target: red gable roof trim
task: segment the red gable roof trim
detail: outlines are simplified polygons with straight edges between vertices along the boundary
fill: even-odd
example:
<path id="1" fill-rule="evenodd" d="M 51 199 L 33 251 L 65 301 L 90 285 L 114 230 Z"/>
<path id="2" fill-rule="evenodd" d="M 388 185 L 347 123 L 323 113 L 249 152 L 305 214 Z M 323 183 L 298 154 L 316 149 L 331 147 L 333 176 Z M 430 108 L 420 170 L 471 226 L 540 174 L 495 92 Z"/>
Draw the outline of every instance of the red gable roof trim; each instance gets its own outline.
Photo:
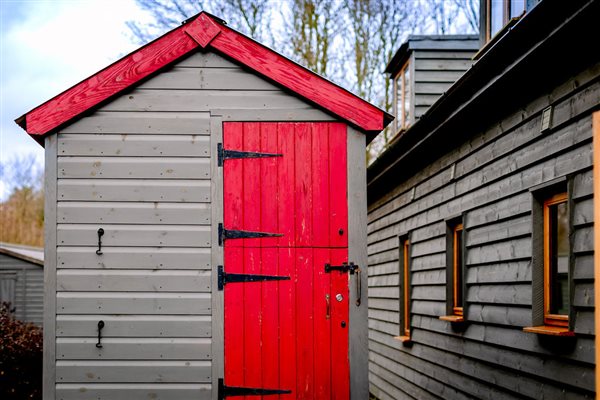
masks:
<path id="1" fill-rule="evenodd" d="M 237 61 L 258 73 L 296 93 L 373 136 L 384 128 L 393 118 L 386 112 L 268 48 L 216 21 L 206 13 L 200 13 L 197 17 L 128 55 L 104 69 L 46 102 L 16 120 L 33 138 L 39 141 L 45 136 L 87 111 L 108 100 L 162 68 L 200 47 L 213 49 Z"/>

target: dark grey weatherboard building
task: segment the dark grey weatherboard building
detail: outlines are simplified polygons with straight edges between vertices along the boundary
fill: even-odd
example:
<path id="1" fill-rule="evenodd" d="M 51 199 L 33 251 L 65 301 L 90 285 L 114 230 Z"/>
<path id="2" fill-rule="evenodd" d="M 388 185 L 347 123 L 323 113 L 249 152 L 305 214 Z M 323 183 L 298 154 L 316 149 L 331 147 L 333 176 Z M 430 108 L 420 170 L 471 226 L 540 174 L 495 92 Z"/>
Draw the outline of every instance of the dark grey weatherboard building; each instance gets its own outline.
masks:
<path id="1" fill-rule="evenodd" d="M 369 362 L 370 391 L 380 399 L 595 399 L 594 258 L 594 195 L 592 166 L 598 155 L 592 153 L 592 114 L 600 108 L 599 1 L 543 1 L 537 4 L 513 2 L 482 3 L 482 37 L 487 39 L 471 66 L 415 123 L 401 129 L 391 147 L 368 168 Z M 390 73 L 396 74 L 404 65 L 396 65 Z M 509 18 L 524 13 L 520 19 Z"/>
<path id="2" fill-rule="evenodd" d="M 216 17 L 203 13 L 24 115 L 17 122 L 45 147 L 45 230 L 44 400 L 221 399 L 245 394 L 266 395 L 288 399 L 342 398 L 360 400 L 368 397 L 367 286 L 366 261 L 366 185 L 365 146 L 391 119 L 385 112 L 232 29 Z"/>

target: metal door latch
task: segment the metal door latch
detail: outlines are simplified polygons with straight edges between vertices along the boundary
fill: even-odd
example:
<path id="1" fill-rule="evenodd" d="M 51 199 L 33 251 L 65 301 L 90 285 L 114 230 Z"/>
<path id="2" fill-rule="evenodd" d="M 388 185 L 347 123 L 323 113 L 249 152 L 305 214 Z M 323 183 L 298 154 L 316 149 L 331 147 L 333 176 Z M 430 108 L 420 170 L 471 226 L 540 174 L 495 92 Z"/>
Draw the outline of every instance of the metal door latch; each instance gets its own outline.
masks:
<path id="1" fill-rule="evenodd" d="M 348 263 L 343 262 L 342 265 L 338 266 L 333 266 L 329 264 L 325 264 L 325 273 L 329 273 L 332 271 L 338 271 L 342 273 L 349 272 L 351 273 L 349 274 L 354 274 L 358 269 L 359 271 L 359 267 L 352 262 Z"/>

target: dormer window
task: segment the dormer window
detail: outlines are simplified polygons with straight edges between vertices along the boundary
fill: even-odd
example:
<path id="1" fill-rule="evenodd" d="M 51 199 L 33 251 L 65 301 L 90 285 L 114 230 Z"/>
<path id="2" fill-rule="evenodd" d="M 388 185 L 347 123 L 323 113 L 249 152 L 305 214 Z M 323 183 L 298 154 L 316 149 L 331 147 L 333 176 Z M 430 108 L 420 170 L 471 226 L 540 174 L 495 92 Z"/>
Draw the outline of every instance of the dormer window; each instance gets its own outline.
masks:
<path id="1" fill-rule="evenodd" d="M 487 17 L 486 26 L 486 41 L 488 41 L 514 18 L 518 18 L 524 14 L 526 10 L 526 0 L 486 0 L 486 13 Z"/>
<path id="2" fill-rule="evenodd" d="M 395 96 L 394 95 L 396 122 L 396 132 L 407 128 L 411 122 L 411 90 L 410 63 L 407 61 L 396 76 L 394 80 Z"/>

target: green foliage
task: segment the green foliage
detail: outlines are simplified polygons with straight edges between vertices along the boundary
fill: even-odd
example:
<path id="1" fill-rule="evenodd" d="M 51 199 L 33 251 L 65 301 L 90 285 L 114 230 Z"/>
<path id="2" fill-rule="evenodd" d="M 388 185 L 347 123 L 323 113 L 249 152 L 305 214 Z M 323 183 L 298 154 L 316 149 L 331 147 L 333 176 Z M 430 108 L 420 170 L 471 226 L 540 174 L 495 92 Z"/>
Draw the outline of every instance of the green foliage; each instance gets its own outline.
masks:
<path id="1" fill-rule="evenodd" d="M 6 400 L 19 399 L 42 399 L 42 355 L 43 339 L 42 330 L 34 325 L 24 323 L 15 319 L 8 303 L 2 302 L 0 306 L 0 399 Z"/>

